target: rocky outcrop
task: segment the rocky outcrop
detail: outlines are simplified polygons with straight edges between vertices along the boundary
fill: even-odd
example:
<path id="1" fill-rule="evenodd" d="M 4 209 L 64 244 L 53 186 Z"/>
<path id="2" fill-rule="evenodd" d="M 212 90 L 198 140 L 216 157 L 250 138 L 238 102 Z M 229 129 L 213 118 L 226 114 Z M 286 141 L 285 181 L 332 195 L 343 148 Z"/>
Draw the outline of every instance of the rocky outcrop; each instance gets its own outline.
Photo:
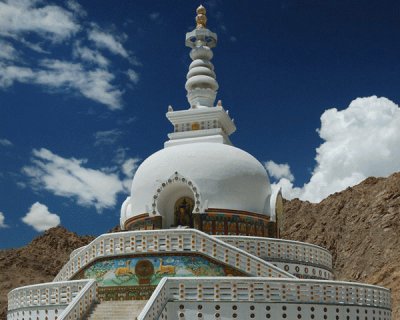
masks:
<path id="1" fill-rule="evenodd" d="M 69 255 L 74 249 L 88 244 L 93 238 L 89 236 L 80 236 L 61 227 L 58 227 L 49 229 L 26 246 L 18 249 L 0 250 L 0 319 L 6 319 L 7 299 L 7 293 L 15 287 L 52 281 L 55 276 L 62 267 L 69 259 Z"/>
<path id="2" fill-rule="evenodd" d="M 392 290 L 393 306 L 393 319 L 400 320 L 400 173 L 396 173 L 387 178 L 368 178 L 358 185 L 330 196 L 317 204 L 301 201 L 297 199 L 285 202 L 285 215 L 283 237 L 285 238 L 313 243 L 327 248 L 334 255 L 334 265 L 336 280 L 357 281 L 384 286 Z"/>

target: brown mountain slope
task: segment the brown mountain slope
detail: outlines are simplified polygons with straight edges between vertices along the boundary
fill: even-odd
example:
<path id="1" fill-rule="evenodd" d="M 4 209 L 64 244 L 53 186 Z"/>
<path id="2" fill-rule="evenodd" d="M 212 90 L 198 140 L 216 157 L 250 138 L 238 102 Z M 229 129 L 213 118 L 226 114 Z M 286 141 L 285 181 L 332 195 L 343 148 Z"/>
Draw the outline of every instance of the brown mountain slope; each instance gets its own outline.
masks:
<path id="1" fill-rule="evenodd" d="M 68 259 L 71 251 L 90 242 L 94 237 L 85 236 L 81 237 L 61 227 L 57 227 L 48 230 L 40 236 L 34 239 L 31 243 L 24 247 L 18 249 L 0 250 L 0 319 L 6 319 L 7 299 L 7 293 L 15 287 L 52 281 L 55 276 Z"/>
<path id="2" fill-rule="evenodd" d="M 308 242 L 320 245 L 330 250 L 334 257 L 335 277 L 340 280 L 357 281 L 380 285 L 392 289 L 393 306 L 393 320 L 400 320 L 400 173 L 396 173 L 387 178 L 369 178 L 356 186 L 330 196 L 318 204 L 313 204 L 296 199 L 285 203 L 285 216 L 283 238 Z"/>

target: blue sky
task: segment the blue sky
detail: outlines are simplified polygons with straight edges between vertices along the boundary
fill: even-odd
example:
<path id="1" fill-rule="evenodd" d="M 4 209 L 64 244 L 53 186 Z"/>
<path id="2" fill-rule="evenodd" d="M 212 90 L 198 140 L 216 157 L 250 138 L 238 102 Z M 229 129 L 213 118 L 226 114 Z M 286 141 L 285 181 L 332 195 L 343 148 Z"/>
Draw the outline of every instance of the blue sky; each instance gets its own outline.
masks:
<path id="1" fill-rule="evenodd" d="M 172 127 L 164 116 L 169 104 L 176 110 L 188 108 L 184 83 L 190 61 L 188 48 L 184 46 L 184 34 L 193 28 L 197 1 L 81 1 L 11 0 L 0 2 L 0 249 L 24 245 L 45 228 L 60 224 L 80 234 L 100 234 L 118 224 L 120 206 L 129 192 L 129 184 L 136 167 L 148 156 L 162 147 Z M 400 89 L 400 3 L 396 1 L 213 1 L 203 2 L 208 11 L 208 27 L 220 37 L 213 60 L 220 88 L 217 97 L 235 120 L 238 130 L 231 138 L 234 145 L 251 153 L 265 165 L 274 184 L 283 188 L 284 196 L 317 202 L 330 194 L 355 184 L 372 175 L 385 176 L 400 169 Z"/>

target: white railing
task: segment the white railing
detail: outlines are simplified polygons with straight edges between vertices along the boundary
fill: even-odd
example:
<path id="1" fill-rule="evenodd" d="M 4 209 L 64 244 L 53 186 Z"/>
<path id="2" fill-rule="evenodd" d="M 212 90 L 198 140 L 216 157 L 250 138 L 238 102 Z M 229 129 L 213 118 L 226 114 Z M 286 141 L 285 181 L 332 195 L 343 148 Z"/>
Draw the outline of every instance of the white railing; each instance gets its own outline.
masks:
<path id="1" fill-rule="evenodd" d="M 346 282 L 319 280 L 282 279 L 273 278 L 213 277 L 203 278 L 166 278 L 160 283 L 147 304 L 138 317 L 137 320 L 149 320 L 158 319 L 167 304 L 178 301 L 181 309 L 185 309 L 185 303 L 198 302 L 207 302 L 211 303 L 228 302 L 240 306 L 240 302 L 262 303 L 270 308 L 278 307 L 282 312 L 282 304 L 294 305 L 297 310 L 302 305 L 321 305 L 325 306 L 334 305 L 337 312 L 342 312 L 352 306 L 365 307 L 372 307 L 386 310 L 390 319 L 391 300 L 390 291 L 382 287 Z M 169 312 L 173 307 L 168 307 Z M 317 315 L 316 319 L 322 318 Z"/>
<path id="2" fill-rule="evenodd" d="M 70 253 L 70 259 L 83 249 L 87 246 L 81 246 L 83 247 L 79 247 L 74 250 Z"/>
<path id="3" fill-rule="evenodd" d="M 288 261 L 298 263 L 300 262 L 326 268 L 328 270 L 332 271 L 332 256 L 330 252 L 324 248 L 311 244 L 295 241 L 280 239 L 258 237 L 242 236 L 214 236 L 223 241 L 257 256 L 268 261 Z"/>
<path id="4" fill-rule="evenodd" d="M 13 290 L 8 294 L 8 319 L 17 319 L 28 318 L 34 310 L 34 317 L 36 317 L 52 319 L 59 316 L 64 309 L 74 300 L 85 287 L 87 284 L 95 282 L 92 280 L 79 280 L 75 281 L 53 282 L 21 287 Z"/>
<path id="5" fill-rule="evenodd" d="M 97 299 L 96 290 L 97 292 L 97 282 L 94 280 L 90 280 L 74 299 L 62 313 L 58 319 L 59 320 L 77 320 L 81 319 L 86 315 L 87 315 L 89 311 Z"/>
<path id="6" fill-rule="evenodd" d="M 161 279 L 155 290 L 136 320 L 150 320 L 159 319 L 160 316 L 169 300 L 170 296 L 169 287 L 169 283 L 167 286 L 167 281 L 172 278 L 165 277 Z"/>
<path id="7" fill-rule="evenodd" d="M 170 229 L 166 230 L 132 231 L 107 234 L 101 235 L 84 248 L 75 254 L 57 275 L 54 281 L 61 281 L 70 279 L 78 272 L 90 263 L 100 258 L 137 254 L 154 254 L 188 252 L 199 253 L 236 268 L 250 275 L 257 276 L 294 278 L 294 276 L 255 256 L 195 229 Z"/>

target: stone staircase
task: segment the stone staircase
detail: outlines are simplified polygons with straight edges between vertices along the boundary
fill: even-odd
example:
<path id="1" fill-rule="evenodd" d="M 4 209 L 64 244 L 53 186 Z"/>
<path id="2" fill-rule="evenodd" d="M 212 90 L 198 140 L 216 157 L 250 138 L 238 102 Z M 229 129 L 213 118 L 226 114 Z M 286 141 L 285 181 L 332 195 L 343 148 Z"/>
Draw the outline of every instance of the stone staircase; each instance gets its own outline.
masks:
<path id="1" fill-rule="evenodd" d="M 142 310 L 147 302 L 147 300 L 138 301 L 134 300 L 132 301 L 104 301 L 96 305 L 86 319 L 89 320 L 104 320 L 108 319 L 119 320 L 124 320 L 126 319 L 135 320 Z"/>

